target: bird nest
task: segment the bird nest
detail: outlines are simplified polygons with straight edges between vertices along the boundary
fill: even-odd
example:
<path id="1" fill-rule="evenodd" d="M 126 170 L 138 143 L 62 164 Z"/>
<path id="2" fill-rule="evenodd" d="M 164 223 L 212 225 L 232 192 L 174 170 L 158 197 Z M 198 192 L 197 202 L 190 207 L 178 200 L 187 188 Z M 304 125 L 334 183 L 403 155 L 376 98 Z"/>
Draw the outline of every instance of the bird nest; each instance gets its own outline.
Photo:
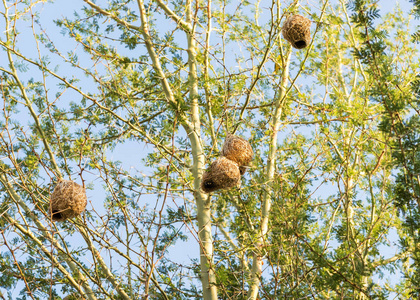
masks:
<path id="1" fill-rule="evenodd" d="M 72 181 L 66 180 L 60 180 L 56 186 L 50 198 L 50 204 L 49 213 L 53 221 L 64 221 L 70 218 L 76 217 L 84 211 L 87 204 L 87 199 L 85 191 L 83 187 Z"/>
<path id="2" fill-rule="evenodd" d="M 311 22 L 310 20 L 302 16 L 298 15 L 292 15 L 287 18 L 283 25 L 282 30 L 283 37 L 290 42 L 293 47 L 298 49 L 302 49 L 308 46 L 311 40 L 310 28 Z"/>
<path id="3" fill-rule="evenodd" d="M 209 193 L 220 189 L 224 189 L 231 188 L 236 186 L 240 186 L 240 180 L 241 176 L 238 164 L 235 162 L 225 157 L 220 157 L 211 164 L 210 168 L 203 173 L 201 185 L 202 190 L 206 193 Z"/>
<path id="4" fill-rule="evenodd" d="M 247 166 L 251 161 L 253 157 L 253 151 L 249 142 L 244 139 L 234 135 L 228 134 L 225 140 L 222 151 L 222 155 L 227 158 L 237 163 L 240 169 L 242 175 L 245 173 L 246 169 L 244 166 Z"/>

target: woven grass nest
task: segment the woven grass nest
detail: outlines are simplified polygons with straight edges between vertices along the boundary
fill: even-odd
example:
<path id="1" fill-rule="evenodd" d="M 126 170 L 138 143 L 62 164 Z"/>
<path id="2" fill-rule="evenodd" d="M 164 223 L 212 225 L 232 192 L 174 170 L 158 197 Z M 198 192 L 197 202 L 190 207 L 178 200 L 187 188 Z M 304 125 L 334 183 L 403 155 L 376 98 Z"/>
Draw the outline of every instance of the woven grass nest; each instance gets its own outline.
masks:
<path id="1" fill-rule="evenodd" d="M 246 172 L 246 166 L 251 162 L 254 153 L 250 144 L 247 140 L 234 135 L 228 134 L 225 140 L 222 151 L 222 155 L 227 158 L 237 163 L 240 168 L 241 176 Z"/>
<path id="2" fill-rule="evenodd" d="M 310 20 L 302 16 L 298 15 L 292 15 L 287 18 L 283 25 L 282 30 L 283 37 L 290 42 L 293 47 L 298 49 L 302 49 L 308 46 L 311 40 L 310 28 L 311 22 Z"/>
<path id="3" fill-rule="evenodd" d="M 238 164 L 235 162 L 225 157 L 220 157 L 212 163 L 209 169 L 204 172 L 202 177 L 201 188 L 205 193 L 209 193 L 221 189 L 225 189 L 234 187 L 240 185 L 240 180 L 241 176 Z"/>
<path id="4" fill-rule="evenodd" d="M 50 204 L 49 213 L 53 221 L 64 221 L 70 218 L 76 217 L 84 211 L 87 204 L 87 199 L 85 191 L 83 187 L 72 181 L 66 180 L 60 180 L 56 186 L 50 198 Z"/>

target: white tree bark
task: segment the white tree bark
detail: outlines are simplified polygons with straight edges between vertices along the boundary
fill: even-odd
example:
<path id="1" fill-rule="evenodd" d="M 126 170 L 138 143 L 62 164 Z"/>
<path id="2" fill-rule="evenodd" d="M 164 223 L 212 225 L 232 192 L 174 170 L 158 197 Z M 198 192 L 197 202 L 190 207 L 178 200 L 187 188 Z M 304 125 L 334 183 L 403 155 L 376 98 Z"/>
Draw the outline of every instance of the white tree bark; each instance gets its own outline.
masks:
<path id="1" fill-rule="evenodd" d="M 192 171 L 194 178 L 193 186 L 195 199 L 197 207 L 197 218 L 199 230 L 198 230 L 200 246 L 200 278 L 202 282 L 203 296 L 203 300 L 217 300 L 217 289 L 215 285 L 216 281 L 213 265 L 213 243 L 211 229 L 211 221 L 210 202 L 208 196 L 202 192 L 200 186 L 202 173 L 205 165 L 205 157 L 202 143 L 200 126 L 201 128 L 200 114 L 198 102 L 198 84 L 196 54 L 196 43 L 194 37 L 193 19 L 191 8 L 191 1 L 187 1 L 187 21 L 184 21 L 171 10 L 161 1 L 157 1 L 158 5 L 166 12 L 168 16 L 175 20 L 186 33 L 188 42 L 188 54 L 189 82 L 190 120 L 186 119 L 182 112 L 180 116 L 181 122 L 190 140 L 193 159 Z M 142 23 L 142 33 L 145 39 L 146 46 L 155 68 L 161 79 L 163 88 L 170 104 L 175 104 L 176 102 L 166 77 L 161 68 L 159 60 L 153 48 L 153 44 L 148 33 L 148 25 L 143 0 L 138 0 Z"/>
<path id="2" fill-rule="evenodd" d="M 268 224 L 272 201 L 271 193 L 272 189 L 271 185 L 274 177 L 277 153 L 277 141 L 278 131 L 280 124 L 283 106 L 287 92 L 287 81 L 289 77 L 289 71 L 290 59 L 292 51 L 289 48 L 284 61 L 284 67 L 279 88 L 280 90 L 276 102 L 275 111 L 273 117 L 273 121 L 271 133 L 266 175 L 264 185 L 265 187 L 262 201 L 261 224 L 259 235 L 257 242 L 256 249 L 253 255 L 253 263 L 251 273 L 250 287 L 248 293 L 248 298 L 253 300 L 257 299 L 259 288 L 264 255 L 265 237 L 268 232 Z"/>

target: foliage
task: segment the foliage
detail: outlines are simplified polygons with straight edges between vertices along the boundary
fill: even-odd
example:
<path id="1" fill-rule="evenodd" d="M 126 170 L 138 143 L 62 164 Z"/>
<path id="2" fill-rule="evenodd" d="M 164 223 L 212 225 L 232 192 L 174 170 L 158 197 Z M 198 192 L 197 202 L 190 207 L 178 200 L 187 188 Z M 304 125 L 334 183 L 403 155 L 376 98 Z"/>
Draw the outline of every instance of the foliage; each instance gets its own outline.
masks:
<path id="1" fill-rule="evenodd" d="M 0 91 L 3 98 L 0 121 L 0 236 L 0 299 L 304 299 L 386 299 L 392 295 L 402 299 L 419 297 L 420 273 L 420 200 L 419 113 L 420 91 L 418 33 L 407 34 L 407 28 L 413 29 L 411 16 L 397 6 L 385 14 L 376 0 L 238 2 L 220 1 L 86 1 L 82 4 L 39 1 L 3 2 L 0 41 Z M 199 189 L 203 172 L 219 155 L 227 133 L 239 134 L 251 143 L 255 157 L 241 180 L 242 186 L 206 195 Z M 59 178 L 71 179 L 87 188 L 88 209 L 78 217 L 64 222 L 52 222 L 48 214 L 49 198 Z M 281 37 L 281 26 L 290 13 L 297 13 L 311 19 L 312 43 L 305 49 L 295 50 Z M 411 15 L 419 15 L 419 1 L 413 1 Z"/>

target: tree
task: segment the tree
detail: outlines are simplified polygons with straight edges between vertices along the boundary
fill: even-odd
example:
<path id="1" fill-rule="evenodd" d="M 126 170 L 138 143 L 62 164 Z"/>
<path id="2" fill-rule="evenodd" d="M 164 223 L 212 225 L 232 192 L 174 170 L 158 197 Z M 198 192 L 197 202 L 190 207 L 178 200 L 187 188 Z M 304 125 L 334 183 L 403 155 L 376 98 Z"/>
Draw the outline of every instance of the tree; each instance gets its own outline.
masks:
<path id="1" fill-rule="evenodd" d="M 213 1 L 86 1 L 74 4 L 51 21 L 51 14 L 64 4 L 42 1 L 3 1 L 0 63 L 2 104 L 0 152 L 1 214 L 0 294 L 3 299 L 278 299 L 386 298 L 391 293 L 407 298 L 418 295 L 418 117 L 418 52 L 415 35 L 406 34 L 412 17 L 398 6 L 386 13 L 380 11 L 376 0 L 302 2 L 301 1 L 241 2 Z M 250 141 L 256 156 L 241 181 L 241 187 L 207 194 L 200 189 L 202 173 L 218 157 L 227 133 L 237 134 Z M 87 188 L 88 207 L 78 218 L 53 223 L 48 212 L 50 194 L 60 179 L 73 180 Z M 300 14 L 312 20 L 312 40 L 306 49 L 296 50 L 281 36 L 282 24 L 290 14 Z M 383 282 L 391 271 L 397 279 Z"/>

